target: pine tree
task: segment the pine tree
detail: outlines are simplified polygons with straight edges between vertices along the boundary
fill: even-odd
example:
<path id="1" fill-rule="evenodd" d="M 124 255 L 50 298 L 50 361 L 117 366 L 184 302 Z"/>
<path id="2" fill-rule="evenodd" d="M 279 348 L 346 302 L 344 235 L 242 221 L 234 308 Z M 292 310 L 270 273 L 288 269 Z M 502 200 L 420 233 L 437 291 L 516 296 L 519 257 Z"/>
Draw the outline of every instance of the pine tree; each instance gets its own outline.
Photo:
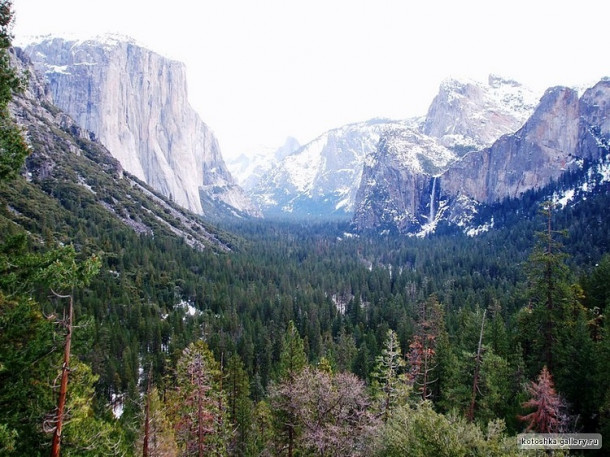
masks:
<path id="1" fill-rule="evenodd" d="M 557 234 L 565 235 L 565 232 L 558 232 L 552 229 L 552 216 L 553 204 L 548 202 L 543 205 L 542 213 L 546 218 L 546 230 L 538 233 L 539 241 L 529 259 L 529 272 L 531 305 L 533 317 L 537 324 L 537 330 L 533 336 L 535 344 L 535 351 L 542 355 L 542 362 L 552 371 L 554 364 L 553 355 L 557 338 L 557 326 L 562 320 L 562 307 L 568 301 L 573 301 L 571 289 L 567 281 L 569 271 L 564 261 L 566 256 L 562 251 L 562 244 L 555 239 Z"/>
<path id="2" fill-rule="evenodd" d="M 492 303 L 489 307 L 488 310 L 491 317 L 489 325 L 486 328 L 486 338 L 489 342 L 489 345 L 496 355 L 505 358 L 509 355 L 509 342 L 505 323 L 501 313 L 502 309 L 500 302 L 494 299 Z"/>
<path id="3" fill-rule="evenodd" d="M 10 49 L 12 45 L 11 29 L 14 15 L 11 0 L 0 0 L 0 180 L 12 179 L 18 174 L 26 157 L 29 153 L 29 149 L 24 140 L 22 133 L 11 118 L 8 105 L 15 93 L 23 89 L 22 81 L 11 64 Z"/>
<path id="4" fill-rule="evenodd" d="M 293 322 L 290 321 L 282 340 L 282 351 L 280 355 L 278 384 L 270 386 L 270 400 L 274 413 L 274 421 L 278 436 L 277 442 L 281 448 L 286 450 L 288 457 L 292 457 L 295 452 L 296 441 L 300 433 L 300 429 L 297 418 L 298 393 L 296 381 L 298 376 L 306 366 L 306 358 L 304 350 L 304 344 Z"/>
<path id="5" fill-rule="evenodd" d="M 610 309 L 610 254 L 605 254 L 588 276 L 584 278 L 584 287 L 586 295 L 586 304 L 588 308 L 593 309 L 598 308 L 602 312 L 606 309 Z"/>
<path id="6" fill-rule="evenodd" d="M 220 387 L 221 374 L 219 365 L 205 343 L 198 341 L 185 348 L 178 362 L 176 370 L 176 387 L 170 396 L 170 402 L 176 433 L 176 439 L 181 455 L 185 456 L 196 455 L 200 457 L 211 454 L 220 456 L 227 455 L 227 448 L 231 435 L 226 409 L 227 402 Z"/>
<path id="7" fill-rule="evenodd" d="M 377 455 L 392 457 L 469 456 L 504 457 L 523 455 L 521 450 L 516 446 L 514 437 L 509 437 L 504 434 L 504 423 L 500 420 L 487 423 L 486 433 L 475 423 L 470 423 L 462 417 L 451 414 L 445 415 L 436 412 L 429 400 L 417 404 L 414 409 L 406 405 L 399 407 L 384 427 L 379 441 L 380 451 Z"/>
<path id="8" fill-rule="evenodd" d="M 4 346 L 0 360 L 0 372 L 10 367 L 11 371 L 0 375 L 4 389 L 0 389 L 0 406 L 5 400 L 12 404 L 4 411 L 21 410 L 21 417 L 14 425 L 18 429 L 27 430 L 28 439 L 20 440 L 16 445 L 26 453 L 27 446 L 39 446 L 33 443 L 41 437 L 37 430 L 42 422 L 40 407 L 46 409 L 45 413 L 50 413 L 49 396 L 39 391 L 42 379 L 49 377 L 54 368 L 49 364 L 56 363 L 60 364 L 59 384 L 55 410 L 45 418 L 45 431 L 53 433 L 51 449 L 52 455 L 59 455 L 63 427 L 67 413 L 68 393 L 68 377 L 70 370 L 71 343 L 73 324 L 73 291 L 86 286 L 99 270 L 100 260 L 96 255 L 81 261 L 73 246 L 48 247 L 40 253 L 33 249 L 29 238 L 23 233 L 6 236 L 0 248 L 0 296 L 9 295 L 13 300 L 0 300 L 0 329 L 6 326 L 8 339 L 0 338 L 0 344 Z M 56 298 L 68 300 L 67 312 L 63 311 L 64 319 L 55 319 L 60 312 L 53 313 L 44 321 L 40 305 L 32 298 L 37 290 L 51 291 Z M 53 352 L 52 322 L 60 325 L 65 334 L 62 362 L 55 360 Z M 30 395 L 34 394 L 39 400 L 33 404 Z M 37 427 L 28 422 L 39 420 Z M 66 289 L 70 294 L 57 293 Z M 24 341 L 28 341 L 26 351 L 23 345 Z M 13 320 L 19 316 L 19 325 Z M 26 381 L 23 376 L 32 379 Z"/>
<path id="9" fill-rule="evenodd" d="M 114 421 L 104 419 L 101 415 L 96 414 L 93 406 L 95 394 L 95 385 L 100 377 L 94 374 L 89 366 L 79 361 L 72 361 L 71 366 L 70 386 L 66 400 L 64 414 L 64 425 L 61 437 L 61 455 L 65 457 L 101 457 L 109 455 L 124 455 L 127 451 L 123 432 Z M 49 415 L 49 421 L 45 422 L 44 426 L 54 428 L 54 415 Z"/>
<path id="10" fill-rule="evenodd" d="M 242 360 L 236 353 L 230 357 L 225 371 L 224 388 L 227 394 L 228 407 L 228 411 L 235 434 L 235 442 L 233 445 L 233 455 L 245 455 L 250 437 L 252 425 L 252 402 L 249 397 L 249 382 L 247 374 L 244 369 Z"/>
<path id="11" fill-rule="evenodd" d="M 25 264 L 34 263 L 32 257 L 25 250 L 27 240 L 24 233 L 11 240 L 9 227 L 1 227 L 2 241 L 0 248 L 0 409 L 3 413 L 0 419 L 0 445 L 7 449 L 12 448 L 23 455 L 36 453 L 44 438 L 36 421 L 40 420 L 41 412 L 47 408 L 49 398 L 40 389 L 40 380 L 47 368 L 48 352 L 52 346 L 50 335 L 51 326 L 43 318 L 39 304 L 32 299 L 27 288 L 31 283 L 35 272 L 30 268 L 24 275 Z M 0 0 L 0 186 L 17 176 L 29 151 L 21 131 L 10 117 L 9 104 L 16 93 L 22 90 L 23 84 L 12 65 L 10 50 L 12 43 L 11 31 L 14 13 L 11 0 Z"/>
<path id="12" fill-rule="evenodd" d="M 307 359 L 305 353 L 303 340 L 300 336 L 298 331 L 293 321 L 290 321 L 284 334 L 282 341 L 282 350 L 280 354 L 278 379 L 294 378 L 307 364 Z"/>
<path id="13" fill-rule="evenodd" d="M 476 398 L 479 391 L 480 372 L 482 363 L 483 339 L 485 319 L 486 317 L 486 311 L 485 309 L 481 322 L 481 326 L 479 340 L 476 354 L 475 359 L 475 363 L 473 379 L 471 399 L 466 418 L 471 422 L 474 420 L 474 415 L 476 402 Z"/>
<path id="14" fill-rule="evenodd" d="M 38 303 L 25 297 L 7 297 L 0 290 L 0 425 L 5 431 L 6 439 L 19 437 L 11 440 L 15 453 L 7 455 L 35 455 L 48 445 L 48 437 L 44 434 L 40 425 L 44 415 L 53 408 L 54 402 L 48 383 L 43 381 L 53 377 L 55 359 L 48 356 L 54 350 L 53 331 L 53 324 L 45 318 Z"/>
<path id="15" fill-rule="evenodd" d="M 175 439 L 173 428 L 167 417 L 166 408 L 161 399 L 157 388 L 151 386 L 146 395 L 146 406 L 147 412 L 143 426 L 143 430 L 139 438 L 136 442 L 136 455 L 144 457 L 178 457 L 178 448 Z"/>
<path id="16" fill-rule="evenodd" d="M 357 354 L 357 350 L 353 335 L 349 334 L 343 327 L 341 332 L 337 338 L 336 344 L 334 346 L 334 358 L 338 371 L 351 371 L 355 358 Z"/>
<path id="17" fill-rule="evenodd" d="M 94 256 L 79 265 L 74 258 L 75 254 L 73 248 L 66 251 L 68 257 L 54 262 L 41 272 L 39 279 L 49 284 L 54 295 L 60 299 L 68 299 L 68 310 L 64 314 L 64 318 L 60 321 L 66 332 L 59 390 L 56 413 L 52 421 L 53 427 L 53 436 L 51 446 L 51 457 L 59 457 L 60 451 L 68 389 L 68 381 L 70 370 L 71 347 L 74 324 L 74 303 L 73 292 L 76 287 L 83 287 L 89 283 L 92 277 L 98 273 L 101 263 L 98 257 Z M 73 293 L 66 295 L 57 293 L 54 288 L 68 289 Z"/>
<path id="18" fill-rule="evenodd" d="M 373 385 L 373 389 L 376 393 L 378 400 L 380 414 L 384 422 L 387 421 L 400 396 L 401 392 L 405 387 L 402 371 L 405 365 L 396 333 L 392 330 L 388 330 L 387 335 L 382 352 L 376 359 L 377 364 L 372 375 L 374 380 Z"/>
<path id="19" fill-rule="evenodd" d="M 444 313 L 441 305 L 435 295 L 431 296 L 428 300 L 420 304 L 418 312 L 418 318 L 416 332 L 409 347 L 407 359 L 409 371 L 408 377 L 410 381 L 420 394 L 423 400 L 429 399 L 432 394 L 431 386 L 439 379 L 434 376 L 437 365 L 437 355 L 436 350 L 439 336 L 444 330 Z"/>
<path id="20" fill-rule="evenodd" d="M 259 456 L 268 455 L 272 452 L 273 446 L 273 440 L 275 437 L 273 423 L 273 415 L 268 402 L 264 400 L 260 400 L 255 406 L 253 412 L 252 432 L 250 435 L 251 438 L 248 443 L 248 455 L 254 455 Z"/>

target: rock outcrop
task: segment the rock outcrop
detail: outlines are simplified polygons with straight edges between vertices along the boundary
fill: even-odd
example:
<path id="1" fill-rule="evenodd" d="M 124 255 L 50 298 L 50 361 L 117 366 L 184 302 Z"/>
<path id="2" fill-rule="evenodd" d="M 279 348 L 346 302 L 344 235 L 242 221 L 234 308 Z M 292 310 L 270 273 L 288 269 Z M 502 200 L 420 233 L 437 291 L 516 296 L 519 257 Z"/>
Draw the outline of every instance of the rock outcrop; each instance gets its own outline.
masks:
<path id="1" fill-rule="evenodd" d="M 301 146 L 297 139 L 291 137 L 287 137 L 283 145 L 274 151 L 268 152 L 260 152 L 248 155 L 243 154 L 232 160 L 227 161 L 227 165 L 239 185 L 247 192 L 249 192 L 257 188 L 261 179 L 285 158 L 298 150 Z"/>
<path id="2" fill-rule="evenodd" d="M 541 100 L 535 112 L 522 128 L 515 133 L 502 137 L 490 147 L 469 154 L 454 164 L 441 177 L 443 193 L 452 196 L 462 193 L 473 198 L 478 202 L 491 203 L 507 197 L 517 197 L 529 189 L 538 188 L 559 177 L 574 161 L 578 141 L 579 125 L 579 105 L 577 92 L 567 88 L 555 88 L 547 91 Z"/>
<path id="3" fill-rule="evenodd" d="M 523 125 L 538 104 L 538 97 L 530 90 L 517 82 L 490 75 L 487 84 L 472 80 L 446 79 L 441 85 L 438 93 L 431 104 L 422 127 L 422 133 L 437 138 L 443 146 L 452 148 L 460 153 L 488 146 L 504 134 L 514 132 Z"/>
<path id="4" fill-rule="evenodd" d="M 380 141 L 376 152 L 369 157 L 365 165 L 361 182 L 356 198 L 356 206 L 353 220 L 357 230 L 365 230 L 373 227 L 381 229 L 391 228 L 406 232 L 420 226 L 435 215 L 434 201 L 437 197 L 435 175 L 439 174 L 451 163 L 457 159 L 456 153 L 442 145 L 434 138 L 425 135 L 415 129 L 396 128 L 385 132 Z M 423 196 L 432 196 L 432 202 Z"/>
<path id="5" fill-rule="evenodd" d="M 82 127 L 93 132 L 120 162 L 123 168 L 183 206 L 199 215 L 207 211 L 202 205 L 202 191 L 205 201 L 219 201 L 239 211 L 252 214 L 257 213 L 250 201 L 235 183 L 224 163 L 217 140 L 212 132 L 188 103 L 185 69 L 182 63 L 170 60 L 142 47 L 126 37 L 107 36 L 90 40 L 80 41 L 57 38 L 46 38 L 25 47 L 25 51 L 48 80 L 54 103 L 73 118 Z"/>
<path id="6" fill-rule="evenodd" d="M 356 229 L 396 230 L 400 232 L 417 231 L 426 225 L 431 226 L 439 215 L 446 211 L 441 198 L 441 176 L 459 163 L 461 158 L 489 146 L 504 134 L 511 133 L 522 126 L 535 107 L 533 93 L 516 82 L 490 76 L 487 84 L 466 80 L 449 79 L 443 82 L 422 123 L 388 130 L 383 134 L 377 150 L 367 160 L 356 199 L 353 222 Z"/>

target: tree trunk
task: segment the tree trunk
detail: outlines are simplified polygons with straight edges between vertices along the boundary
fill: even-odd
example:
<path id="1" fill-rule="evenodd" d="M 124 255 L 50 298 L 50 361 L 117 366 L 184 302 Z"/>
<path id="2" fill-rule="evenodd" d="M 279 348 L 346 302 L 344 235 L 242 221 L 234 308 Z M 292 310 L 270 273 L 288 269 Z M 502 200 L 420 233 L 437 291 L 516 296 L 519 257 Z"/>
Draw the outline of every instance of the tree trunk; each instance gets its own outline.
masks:
<path id="1" fill-rule="evenodd" d="M 143 457 L 149 457 L 149 448 L 150 426 L 150 395 L 151 385 L 152 369 L 152 365 L 149 372 L 147 388 L 147 395 L 145 409 L 144 439 L 143 446 Z"/>
<path id="2" fill-rule="evenodd" d="M 62 368 L 62 372 L 59 396 L 58 401 L 56 425 L 52 442 L 51 457 L 59 457 L 60 455 L 61 438 L 64 414 L 67 392 L 69 368 L 72 331 L 73 305 L 73 299 L 71 295 L 67 296 L 60 296 L 56 294 L 59 298 L 69 298 L 69 310 L 66 323 L 67 331 L 64 353 L 64 358 Z"/>
<path id="3" fill-rule="evenodd" d="M 552 357 L 553 335 L 553 326 L 552 315 L 554 307 L 554 302 L 553 298 L 554 286 L 552 266 L 552 236 L 551 213 L 550 207 L 548 211 L 547 242 L 547 262 L 545 276 L 547 283 L 547 296 L 546 298 L 547 316 L 545 328 L 545 356 L 547 368 L 552 371 Z"/>
<path id="4" fill-rule="evenodd" d="M 487 310 L 484 310 L 481 326 L 480 335 L 477 352 L 475 360 L 475 368 L 473 382 L 472 393 L 470 405 L 467 416 L 468 421 L 471 422 L 474 420 L 474 412 L 476 400 L 476 393 L 478 389 L 478 385 L 480 373 L 481 358 L 482 346 L 482 340 L 483 336 L 485 319 Z"/>
<path id="5" fill-rule="evenodd" d="M 199 385 L 198 400 L 198 457 L 204 457 L 204 437 L 203 414 L 203 394 L 200 386 Z"/>

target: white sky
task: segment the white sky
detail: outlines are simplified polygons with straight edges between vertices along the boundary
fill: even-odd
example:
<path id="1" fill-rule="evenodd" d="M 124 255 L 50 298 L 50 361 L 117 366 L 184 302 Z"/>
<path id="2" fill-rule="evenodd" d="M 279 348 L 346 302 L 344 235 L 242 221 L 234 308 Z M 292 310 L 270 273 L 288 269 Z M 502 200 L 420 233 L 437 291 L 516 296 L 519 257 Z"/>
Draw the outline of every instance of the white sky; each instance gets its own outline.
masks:
<path id="1" fill-rule="evenodd" d="M 555 85 L 584 85 L 610 75 L 610 62 L 608 58 L 610 1 L 598 0 L 258 0 L 14 0 L 16 41 L 28 35 L 69 33 L 84 36 L 113 32 L 129 35 L 156 52 L 186 63 L 190 103 L 217 135 L 225 158 L 279 147 L 289 134 L 304 144 L 330 128 L 375 117 L 404 118 L 425 114 L 442 80 L 456 74 L 484 81 L 490 72 L 512 78 L 538 90 Z"/>

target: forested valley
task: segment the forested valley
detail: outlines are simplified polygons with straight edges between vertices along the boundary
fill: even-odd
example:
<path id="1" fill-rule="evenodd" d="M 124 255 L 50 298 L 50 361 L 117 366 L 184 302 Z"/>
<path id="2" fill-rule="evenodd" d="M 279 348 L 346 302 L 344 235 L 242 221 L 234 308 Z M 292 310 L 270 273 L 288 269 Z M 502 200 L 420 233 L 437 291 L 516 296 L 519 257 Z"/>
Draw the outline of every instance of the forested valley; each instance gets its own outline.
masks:
<path id="1" fill-rule="evenodd" d="M 148 455 L 197 455 L 197 449 L 222 455 L 431 455 L 448 445 L 449 455 L 518 455 L 513 435 L 537 424 L 521 420 L 535 408 L 525 406 L 546 365 L 559 398 L 553 430 L 604 432 L 608 426 L 608 337 L 604 316 L 610 293 L 610 262 L 606 195 L 598 195 L 572 209 L 523 216 L 521 222 L 471 238 L 458 234 L 425 238 L 349 236 L 347 224 L 301 224 L 254 222 L 224 227 L 231 236 L 233 251 L 196 250 L 171 237 L 146 237 L 126 229 L 100 230 L 78 226 L 70 246 L 58 246 L 49 239 L 43 246 L 8 220 L 3 222 L 2 371 L 1 395 L 4 441 L 13 443 L 15 455 L 45 455 L 50 442 L 42 424 L 54 410 L 65 330 L 59 323 L 68 303 L 57 294 L 73 296 L 75 321 L 68 401 L 71 413 L 62 438 L 65 455 L 142 455 L 144 435 L 150 441 Z M 81 280 L 89 264 L 97 262 L 97 274 Z"/>
<path id="2" fill-rule="evenodd" d="M 99 205 L 84 186 L 68 185 L 57 174 L 35 182 L 20 172 L 23 162 L 37 160 L 10 119 L 8 103 L 21 84 L 10 68 L 8 34 L 2 40 L 0 108 L 0 400 L 0 456 L 134 456 L 490 456 L 537 455 L 519 449 L 515 436 L 523 431 L 600 433 L 610 437 L 610 325 L 605 317 L 610 301 L 610 200 L 607 187 L 565 208 L 545 202 L 543 190 L 482 210 L 496 222 L 491 229 L 472 238 L 447 225 L 426 238 L 353 233 L 348 221 L 313 223 L 244 220 L 218 222 L 213 229 L 222 243 L 197 248 L 170 232 L 138 233 Z M 5 35 L 12 12 L 0 8 Z M 65 154 L 67 162 L 84 163 L 84 156 Z M 584 451 L 582 455 L 603 455 L 601 451 Z"/>

